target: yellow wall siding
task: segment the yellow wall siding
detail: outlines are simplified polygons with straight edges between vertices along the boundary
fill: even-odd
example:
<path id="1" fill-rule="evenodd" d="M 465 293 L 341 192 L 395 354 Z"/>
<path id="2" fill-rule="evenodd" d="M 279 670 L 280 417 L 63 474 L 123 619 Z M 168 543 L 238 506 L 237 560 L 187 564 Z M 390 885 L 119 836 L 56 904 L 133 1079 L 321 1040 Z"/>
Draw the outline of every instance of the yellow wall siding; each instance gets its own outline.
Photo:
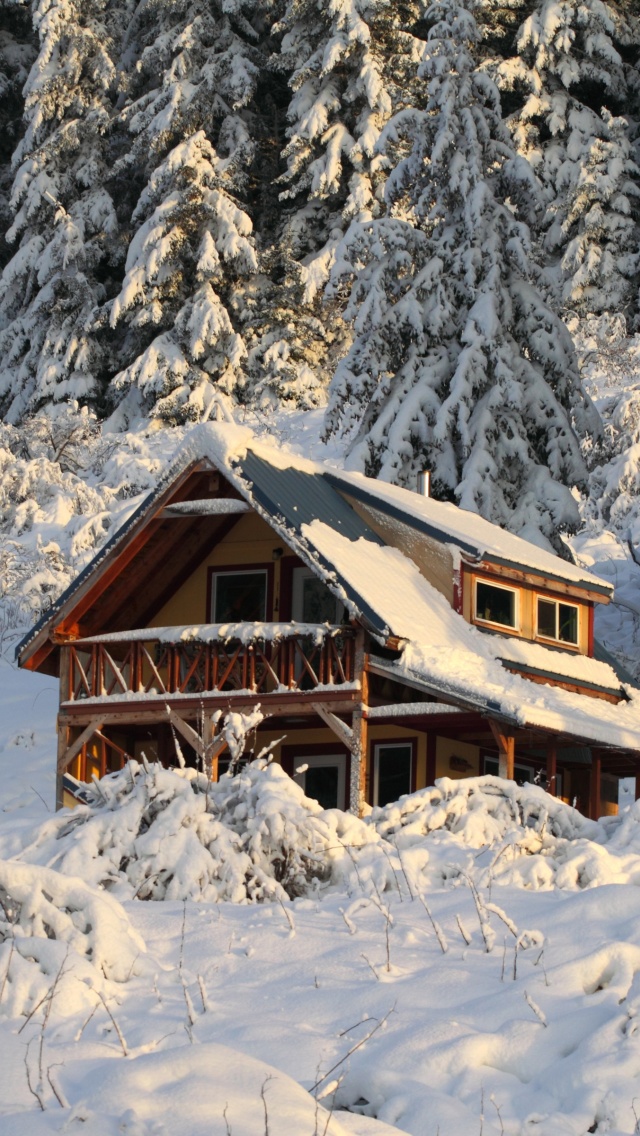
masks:
<path id="1" fill-rule="evenodd" d="M 477 776 L 482 772 L 480 768 L 480 747 L 443 737 L 436 737 L 436 777 L 448 777 L 454 779 Z M 470 763 L 470 768 L 466 770 L 456 770 L 451 768 L 450 762 L 453 757 L 461 757 Z"/>
<path id="2" fill-rule="evenodd" d="M 209 621 L 209 610 L 210 602 L 208 594 L 209 568 L 224 568 L 231 565 L 253 565 L 265 563 L 272 564 L 274 572 L 274 602 L 278 601 L 275 617 L 277 622 L 279 606 L 280 574 L 280 560 L 273 560 L 273 551 L 278 548 L 284 555 L 290 554 L 290 550 L 265 522 L 254 512 L 242 515 L 230 532 L 201 563 L 157 614 L 151 620 L 148 626 L 180 626 L 191 623 L 204 623 Z M 266 616 L 271 619 L 271 612 Z"/>

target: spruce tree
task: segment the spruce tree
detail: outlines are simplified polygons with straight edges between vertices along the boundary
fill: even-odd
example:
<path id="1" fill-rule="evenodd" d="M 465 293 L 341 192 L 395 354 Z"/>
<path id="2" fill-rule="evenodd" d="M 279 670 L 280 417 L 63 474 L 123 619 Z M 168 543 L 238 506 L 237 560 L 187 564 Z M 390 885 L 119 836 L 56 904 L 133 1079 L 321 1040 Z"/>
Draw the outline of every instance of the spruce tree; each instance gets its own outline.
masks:
<path id="1" fill-rule="evenodd" d="M 129 94 L 118 121 L 130 138 L 115 170 L 115 177 L 143 186 L 127 227 L 128 246 L 123 283 L 108 312 L 117 371 L 109 389 L 112 405 L 124 401 L 125 419 L 140 412 L 157 414 L 173 422 L 198 417 L 206 410 L 216 390 L 237 395 L 245 385 L 244 362 L 247 354 L 241 332 L 244 287 L 250 288 L 258 267 L 251 217 L 247 210 L 255 154 L 252 105 L 260 75 L 260 56 L 256 46 L 258 35 L 250 23 L 251 5 L 240 3 L 209 4 L 202 0 L 179 0 L 174 4 L 157 3 L 139 8 L 128 34 L 127 47 L 132 60 L 122 81 Z"/>
<path id="2" fill-rule="evenodd" d="M 543 190 L 545 210 L 541 225 L 543 235 L 538 255 L 546 263 L 551 300 L 581 313 L 615 310 L 634 301 L 638 259 L 636 253 L 640 212 L 640 173 L 631 153 L 635 126 L 628 113 L 637 95 L 640 77 L 631 63 L 633 28 L 621 6 L 597 0 L 538 0 L 519 28 L 513 56 L 488 65 L 502 91 L 508 93 L 509 122 L 516 145 L 533 165 Z"/>
<path id="3" fill-rule="evenodd" d="M 409 109 L 393 117 L 381 135 L 379 151 L 395 164 L 387 184 L 388 217 L 352 225 L 339 250 L 332 281 L 333 293 L 350 286 L 348 313 L 354 321 L 356 341 L 335 375 L 327 420 L 328 432 L 340 430 L 350 439 L 350 464 L 387 480 L 411 485 L 419 468 L 431 469 L 435 494 L 535 539 L 555 540 L 558 529 L 575 527 L 578 514 L 570 488 L 584 482 L 585 472 L 574 424 L 582 434 L 597 427 L 597 417 L 580 385 L 573 346 L 566 328 L 547 306 L 537 288 L 528 226 L 517 217 L 535 210 L 536 186 L 529 165 L 515 153 L 502 119 L 498 89 L 473 58 L 481 38 L 471 11 L 452 0 L 440 0 L 427 12 L 428 40 L 419 73 L 426 86 L 425 109 Z"/>
<path id="4" fill-rule="evenodd" d="M 114 203 L 105 187 L 108 177 L 107 137 L 115 79 L 113 27 L 122 21 L 122 12 L 100 0 L 55 0 L 35 7 L 34 22 L 41 46 L 25 87 L 25 132 L 14 155 L 15 176 L 10 203 L 13 221 L 6 238 L 16 249 L 5 267 L 0 284 L 0 405 L 8 420 L 14 422 L 45 403 L 73 398 L 87 402 L 98 397 L 99 351 L 91 333 L 93 314 L 105 295 L 100 278 L 106 247 L 118 231 Z"/>

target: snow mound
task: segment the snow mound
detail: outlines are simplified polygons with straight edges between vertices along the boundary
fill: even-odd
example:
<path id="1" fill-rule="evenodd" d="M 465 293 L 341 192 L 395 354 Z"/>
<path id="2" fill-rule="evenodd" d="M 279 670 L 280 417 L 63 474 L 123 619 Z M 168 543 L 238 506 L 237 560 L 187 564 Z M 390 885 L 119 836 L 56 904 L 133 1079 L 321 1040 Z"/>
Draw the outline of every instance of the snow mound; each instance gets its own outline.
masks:
<path id="1" fill-rule="evenodd" d="M 255 1136 L 266 1131 L 282 1136 L 322 1133 L 326 1136 L 345 1136 L 355 1128 L 343 1128 L 338 1115 L 332 1115 L 290 1076 L 266 1063 L 221 1044 L 210 1042 L 136 1057 L 125 1061 L 110 1061 L 94 1069 L 90 1079 L 75 1076 L 65 1068 L 58 1076 L 68 1103 L 64 1109 L 37 1117 L 32 1112 L 3 1118 L 4 1136 L 19 1136 L 84 1129 L 94 1136 L 119 1136 L 123 1133 L 140 1136 L 207 1136 Z"/>
<path id="2" fill-rule="evenodd" d="M 376 832 L 368 825 L 339 810 L 323 811 L 315 801 L 310 800 L 279 766 L 261 759 L 253 762 L 233 776 L 224 775 L 217 784 L 191 769 L 173 770 L 156 765 L 140 766 L 135 762 L 95 784 L 89 804 L 50 819 L 39 828 L 35 841 L 20 854 L 29 863 L 47 863 L 63 874 L 82 875 L 94 885 L 113 890 L 119 898 L 228 900 L 235 903 L 285 900 L 308 893 L 329 882 L 345 883 L 355 871 L 352 848 L 380 841 Z M 363 875 L 370 879 L 374 871 L 374 886 L 388 887 L 391 868 L 381 855 L 377 867 L 363 863 Z"/>
<path id="3" fill-rule="evenodd" d="M 125 982 L 130 978 L 145 947 L 143 940 L 133 928 L 119 903 L 110 896 L 99 892 L 79 879 L 67 877 L 49 868 L 0 860 L 0 1011 L 12 1017 L 31 1013 L 46 1001 L 56 999 L 56 1010 L 69 1014 L 86 1004 L 96 1007 L 96 999 L 90 992 L 103 993 L 104 979 Z"/>

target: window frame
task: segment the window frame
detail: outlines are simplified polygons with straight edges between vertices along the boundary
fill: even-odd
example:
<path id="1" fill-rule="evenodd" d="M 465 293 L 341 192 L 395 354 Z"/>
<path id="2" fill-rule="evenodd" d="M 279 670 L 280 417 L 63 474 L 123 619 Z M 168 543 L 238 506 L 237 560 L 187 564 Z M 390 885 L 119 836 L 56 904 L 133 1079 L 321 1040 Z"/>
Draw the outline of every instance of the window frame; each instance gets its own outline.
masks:
<path id="1" fill-rule="evenodd" d="M 503 632 L 520 635 L 522 631 L 521 604 L 521 587 L 499 583 L 487 577 L 473 576 L 472 606 L 473 622 L 479 625 L 498 629 Z M 508 625 L 485 619 L 478 614 L 478 604 L 477 593 L 478 583 L 487 586 L 512 593 L 515 599 L 514 606 L 514 625 Z"/>
<path id="2" fill-rule="evenodd" d="M 261 574 L 265 576 L 266 583 L 265 596 L 265 616 L 260 622 L 268 623 L 273 621 L 273 564 L 268 562 L 261 562 L 253 564 L 237 564 L 209 566 L 208 573 L 208 590 L 207 594 L 208 622 L 212 624 L 216 624 L 215 613 L 215 585 L 216 577 L 220 575 L 236 575 Z"/>
<path id="3" fill-rule="evenodd" d="M 535 608 L 534 615 L 534 638 L 545 643 L 550 643 L 569 649 L 580 650 L 581 630 L 581 605 L 556 596 L 535 592 L 534 597 Z M 559 632 L 559 608 L 561 604 L 575 609 L 577 616 L 576 640 L 559 639 L 559 636 L 551 637 L 541 632 L 539 628 L 539 612 L 538 605 L 540 600 L 547 603 L 555 603 L 556 611 L 556 627 Z"/>
<path id="4" fill-rule="evenodd" d="M 379 786 L 379 752 L 381 748 L 407 747 L 410 751 L 410 768 L 408 793 L 415 792 L 416 784 L 416 739 L 412 737 L 408 738 L 397 738 L 379 739 L 372 742 L 372 756 L 371 803 L 375 808 L 378 804 Z"/>

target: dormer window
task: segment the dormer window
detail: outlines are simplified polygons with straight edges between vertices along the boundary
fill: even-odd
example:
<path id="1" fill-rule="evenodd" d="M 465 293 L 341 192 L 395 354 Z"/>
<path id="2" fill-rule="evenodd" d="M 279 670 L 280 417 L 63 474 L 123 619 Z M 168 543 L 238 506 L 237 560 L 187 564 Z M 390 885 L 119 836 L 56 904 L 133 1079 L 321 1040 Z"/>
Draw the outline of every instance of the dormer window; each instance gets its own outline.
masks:
<path id="1" fill-rule="evenodd" d="M 579 635 L 578 606 L 546 598 L 537 597 L 537 633 L 538 637 L 578 646 Z"/>
<path id="2" fill-rule="evenodd" d="M 479 622 L 495 625 L 513 630 L 518 630 L 518 592 L 514 589 L 476 579 L 475 594 L 475 619 Z"/>

